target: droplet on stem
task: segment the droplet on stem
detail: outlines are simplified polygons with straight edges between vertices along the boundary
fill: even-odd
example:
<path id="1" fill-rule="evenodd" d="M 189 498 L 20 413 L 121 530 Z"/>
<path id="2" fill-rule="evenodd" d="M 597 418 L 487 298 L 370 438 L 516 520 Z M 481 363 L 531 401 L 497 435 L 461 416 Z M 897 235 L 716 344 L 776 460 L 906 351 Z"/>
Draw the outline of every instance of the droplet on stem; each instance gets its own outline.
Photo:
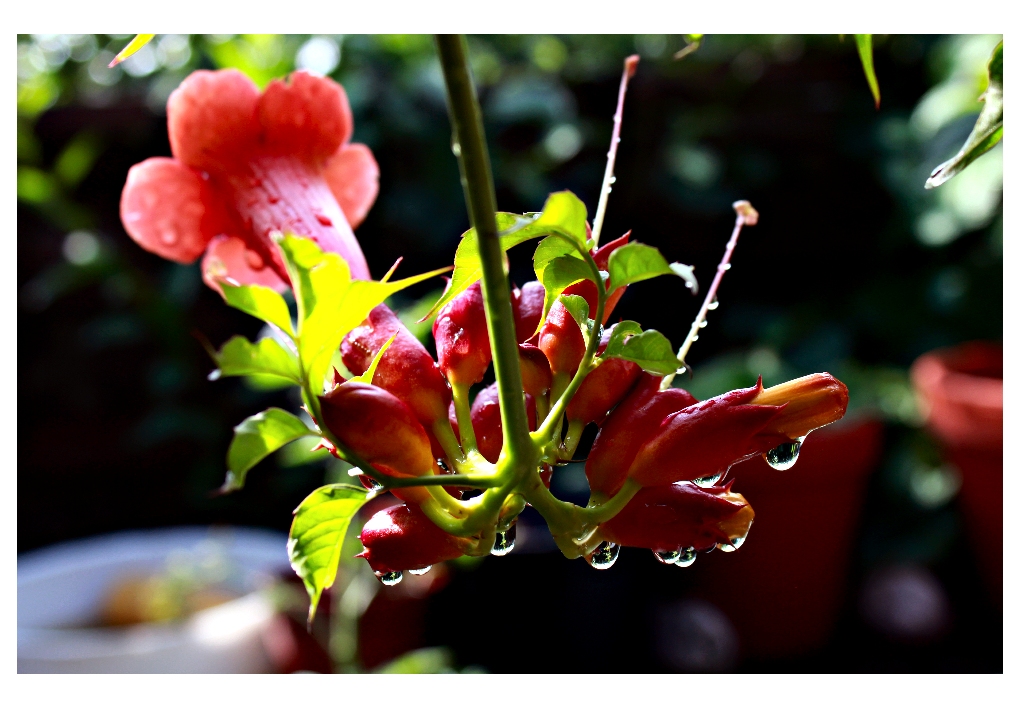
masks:
<path id="1" fill-rule="evenodd" d="M 493 547 L 490 553 L 495 556 L 504 556 L 511 552 L 514 548 L 516 539 L 516 523 L 504 531 L 497 531 Z"/>
<path id="2" fill-rule="evenodd" d="M 601 570 L 608 569 L 615 563 L 619 556 L 620 548 L 617 544 L 606 541 L 603 541 L 586 559 L 591 567 Z"/>

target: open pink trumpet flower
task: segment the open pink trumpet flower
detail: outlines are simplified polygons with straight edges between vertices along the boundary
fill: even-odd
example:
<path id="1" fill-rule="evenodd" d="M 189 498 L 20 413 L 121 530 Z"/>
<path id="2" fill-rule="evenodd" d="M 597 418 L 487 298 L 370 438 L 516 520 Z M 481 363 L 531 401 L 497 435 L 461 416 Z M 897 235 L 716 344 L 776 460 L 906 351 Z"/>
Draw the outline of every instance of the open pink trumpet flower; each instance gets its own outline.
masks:
<path id="1" fill-rule="evenodd" d="M 217 281 L 225 277 L 243 284 L 261 284 L 281 290 L 290 282 L 271 234 L 289 232 L 312 238 L 324 251 L 338 253 L 348 262 L 353 278 L 369 279 L 367 263 L 352 230 L 364 219 L 378 192 L 378 167 L 368 146 L 349 143 L 354 123 L 346 94 L 337 82 L 299 71 L 284 80 L 273 80 L 263 92 L 239 70 L 195 71 L 171 94 L 167 106 L 169 139 L 174 158 L 152 157 L 131 168 L 121 197 L 121 217 L 127 233 L 145 249 L 176 262 L 191 263 L 204 253 L 203 277 L 209 286 L 218 289 Z"/>

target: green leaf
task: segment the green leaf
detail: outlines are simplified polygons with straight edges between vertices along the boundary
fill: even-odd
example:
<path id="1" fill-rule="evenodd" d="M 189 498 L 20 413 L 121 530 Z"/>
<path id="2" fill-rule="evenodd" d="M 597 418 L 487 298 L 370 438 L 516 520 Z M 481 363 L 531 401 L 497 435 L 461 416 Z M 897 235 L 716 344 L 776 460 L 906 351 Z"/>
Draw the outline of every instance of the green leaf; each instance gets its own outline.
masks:
<path id="1" fill-rule="evenodd" d="M 234 437 L 227 452 L 227 476 L 221 491 L 226 492 L 234 491 L 243 487 L 247 472 L 268 455 L 300 437 L 316 435 L 301 419 L 288 412 L 278 408 L 271 408 L 248 418 L 234 428 Z"/>
<path id="2" fill-rule="evenodd" d="M 352 519 L 361 507 L 371 497 L 366 489 L 344 484 L 332 484 L 318 488 L 303 500 L 295 512 L 288 542 L 288 551 L 292 567 L 304 583 L 310 598 L 309 624 L 314 617 L 322 592 L 332 586 L 335 580 L 344 537 Z"/>
<path id="3" fill-rule="evenodd" d="M 214 357 L 219 368 L 209 375 L 211 381 L 223 376 L 235 376 L 265 374 L 283 378 L 296 385 L 302 385 L 300 366 L 296 355 L 271 337 L 266 337 L 254 343 L 241 336 L 233 336 Z"/>
<path id="4" fill-rule="evenodd" d="M 585 345 L 587 346 L 594 325 L 593 321 L 589 319 L 589 306 L 585 298 L 577 295 L 563 295 L 560 299 L 564 306 L 577 323 L 584 338 Z"/>
<path id="5" fill-rule="evenodd" d="M 677 357 L 671 344 L 665 336 L 653 329 L 642 332 L 639 325 L 632 321 L 623 321 L 614 326 L 601 358 L 621 358 L 638 364 L 643 370 L 656 375 L 666 376 L 675 372 L 684 365 Z"/>
<path id="6" fill-rule="evenodd" d="M 874 69 L 872 43 L 872 35 L 868 34 L 855 34 L 854 36 L 862 65 L 868 84 L 874 99 L 876 110 L 879 106 L 881 100 L 878 82 Z"/>
<path id="7" fill-rule="evenodd" d="M 334 253 L 325 253 L 310 239 L 287 235 L 279 243 L 291 280 L 298 308 L 298 351 L 302 369 L 314 390 L 322 386 L 333 355 L 346 335 L 366 318 L 371 310 L 390 296 L 409 286 L 444 272 L 448 269 L 440 269 L 396 281 L 382 282 L 351 279 L 349 268 L 343 258 Z"/>
<path id="8" fill-rule="evenodd" d="M 221 281 L 221 287 L 224 299 L 228 304 L 263 321 L 272 323 L 292 337 L 294 336 L 291 321 L 291 317 L 286 302 L 280 294 L 268 287 L 256 285 L 235 285 Z"/>
<path id="9" fill-rule="evenodd" d="M 427 674 L 456 673 L 452 651 L 444 647 L 429 647 L 408 652 L 373 670 L 377 674 Z"/>
<path id="10" fill-rule="evenodd" d="M 535 218 L 500 212 L 496 214 L 497 227 L 500 232 L 500 241 L 503 251 L 531 239 L 552 234 L 557 234 L 579 244 L 586 249 L 586 207 L 572 192 L 565 191 L 550 194 L 541 213 Z M 476 231 L 472 228 L 465 232 L 459 245 L 454 260 L 454 268 L 449 285 L 443 295 L 433 307 L 428 316 L 432 315 L 481 278 L 482 271 Z"/>
<path id="11" fill-rule="evenodd" d="M 697 293 L 698 284 L 693 272 L 693 267 L 679 263 L 668 263 L 656 248 L 637 242 L 632 242 L 617 249 L 610 254 L 608 265 L 611 290 L 616 290 L 627 285 L 663 275 L 676 275 L 682 277 L 693 293 Z"/>
<path id="12" fill-rule="evenodd" d="M 394 334 L 384 344 L 376 354 L 366 371 L 361 375 L 353 377 L 349 380 L 370 384 L 373 382 L 374 375 L 381 360 L 386 351 L 398 335 Z"/>
<path id="13" fill-rule="evenodd" d="M 932 189 L 939 186 L 958 174 L 976 159 L 1000 142 L 1003 134 L 1003 60 L 1002 56 L 1003 44 L 1001 40 L 994 50 L 988 65 L 988 87 L 978 100 L 983 101 L 984 105 L 969 136 L 960 150 L 955 156 L 935 168 L 925 184 L 925 189 Z"/>
<path id="14" fill-rule="evenodd" d="M 573 284 L 582 280 L 591 279 L 592 273 L 586 262 L 568 255 L 554 258 L 548 262 L 542 270 L 539 279 L 545 289 L 545 297 L 542 315 L 539 326 L 544 322 L 553 304 L 566 288 Z"/>

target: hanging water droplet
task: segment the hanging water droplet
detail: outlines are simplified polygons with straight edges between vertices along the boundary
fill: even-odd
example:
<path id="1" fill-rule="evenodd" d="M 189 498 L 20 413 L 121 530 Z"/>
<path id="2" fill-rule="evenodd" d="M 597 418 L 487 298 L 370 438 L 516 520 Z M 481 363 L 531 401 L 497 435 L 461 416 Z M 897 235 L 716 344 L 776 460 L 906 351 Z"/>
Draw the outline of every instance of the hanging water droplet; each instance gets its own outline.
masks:
<path id="1" fill-rule="evenodd" d="M 414 569 L 407 571 L 412 575 L 420 576 L 427 574 L 432 568 L 431 564 L 423 568 L 418 569 Z"/>
<path id="2" fill-rule="evenodd" d="M 736 546 L 731 544 L 721 543 L 717 543 L 715 547 L 724 552 L 732 552 L 736 550 Z"/>
<path id="3" fill-rule="evenodd" d="M 497 531 L 493 547 L 491 551 L 491 555 L 498 556 L 504 556 L 511 552 L 514 548 L 516 539 L 516 524 L 504 531 Z"/>
<path id="4" fill-rule="evenodd" d="M 768 451 L 763 456 L 766 461 L 772 468 L 781 471 L 791 469 L 798 460 L 804 437 L 790 442 L 783 443 Z"/>
<path id="5" fill-rule="evenodd" d="M 359 478 L 367 489 L 371 491 L 378 491 L 382 489 L 383 485 L 379 482 L 366 475 L 361 475 Z"/>
<path id="6" fill-rule="evenodd" d="M 699 335 L 694 335 L 691 340 L 693 343 L 693 341 L 697 341 L 700 337 Z"/>
<path id="7" fill-rule="evenodd" d="M 620 546 L 614 543 L 603 541 L 587 559 L 586 559 L 591 567 L 601 570 L 610 568 L 615 563 L 619 556 Z"/>
<path id="8" fill-rule="evenodd" d="M 704 328 L 708 325 L 707 320 L 701 320 L 699 324 L 699 328 Z"/>
<path id="9" fill-rule="evenodd" d="M 461 155 L 461 147 L 459 142 L 453 142 L 451 146 L 452 151 L 455 156 L 459 158 Z"/>
<path id="10" fill-rule="evenodd" d="M 683 366 L 678 369 L 676 373 L 679 374 L 683 374 L 687 371 L 687 367 Z"/>
<path id="11" fill-rule="evenodd" d="M 615 176 L 611 176 L 609 180 L 609 184 L 614 184 L 616 181 L 616 176 L 614 175 Z"/>
<path id="12" fill-rule="evenodd" d="M 389 586 L 393 586 L 399 584 L 403 578 L 403 573 L 399 571 L 386 572 L 376 571 L 375 574 L 384 585 Z"/>
<path id="13" fill-rule="evenodd" d="M 711 310 L 715 310 L 719 307 L 719 303 L 717 299 L 715 300 L 714 300 L 708 305 L 706 309 Z"/>
<path id="14" fill-rule="evenodd" d="M 697 551 L 692 547 L 682 548 L 678 553 L 678 557 L 675 563 L 676 566 L 681 567 L 688 567 L 694 563 L 697 557 Z"/>
<path id="15" fill-rule="evenodd" d="M 722 478 L 722 473 L 716 473 L 712 475 L 708 475 L 691 480 L 696 485 L 700 487 L 710 487 L 716 484 Z"/>
<path id="16" fill-rule="evenodd" d="M 611 186 L 606 188 L 606 193 L 610 193 L 612 192 L 612 188 Z"/>
<path id="17" fill-rule="evenodd" d="M 658 561 L 664 564 L 673 564 L 677 562 L 681 555 L 681 551 L 677 550 L 678 551 L 670 551 L 662 552 L 654 551 L 654 555 Z"/>
<path id="18" fill-rule="evenodd" d="M 720 266 L 722 270 L 727 271 L 731 269 L 732 265 L 729 263 L 725 263 Z"/>

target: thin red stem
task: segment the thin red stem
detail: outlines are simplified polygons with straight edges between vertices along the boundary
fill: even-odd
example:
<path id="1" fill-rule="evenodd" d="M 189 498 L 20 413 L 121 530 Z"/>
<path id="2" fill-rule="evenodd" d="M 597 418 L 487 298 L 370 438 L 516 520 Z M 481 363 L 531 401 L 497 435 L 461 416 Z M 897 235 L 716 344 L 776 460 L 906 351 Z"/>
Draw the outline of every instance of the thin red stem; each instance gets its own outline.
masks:
<path id="1" fill-rule="evenodd" d="M 631 55 L 625 59 L 623 72 L 619 89 L 617 106 L 613 121 L 614 122 L 610 148 L 607 154 L 607 163 L 598 205 L 592 229 L 592 240 L 597 248 L 604 219 L 609 194 L 615 181 L 614 171 L 617 149 L 620 142 L 620 135 L 626 91 L 629 80 L 635 73 L 640 59 L 639 55 Z"/>

